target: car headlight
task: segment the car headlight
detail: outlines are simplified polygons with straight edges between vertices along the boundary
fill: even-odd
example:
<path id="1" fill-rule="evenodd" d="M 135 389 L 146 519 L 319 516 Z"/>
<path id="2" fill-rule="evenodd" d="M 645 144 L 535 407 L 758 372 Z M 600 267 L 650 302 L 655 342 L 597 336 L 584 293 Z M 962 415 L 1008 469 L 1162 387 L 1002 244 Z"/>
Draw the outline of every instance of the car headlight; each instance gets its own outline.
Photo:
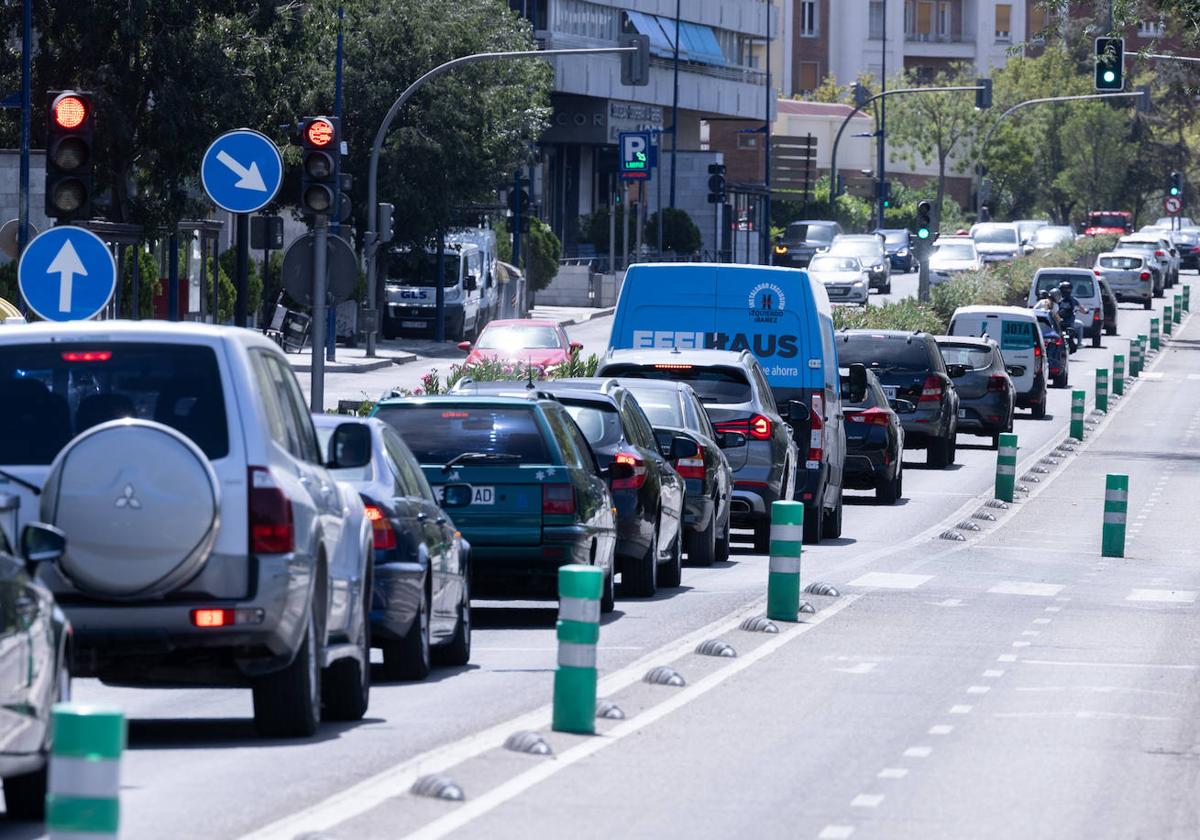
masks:
<path id="1" fill-rule="evenodd" d="M 861 289 L 865 287 L 865 285 L 862 280 L 858 280 L 853 282 L 853 287 L 856 289 Z"/>

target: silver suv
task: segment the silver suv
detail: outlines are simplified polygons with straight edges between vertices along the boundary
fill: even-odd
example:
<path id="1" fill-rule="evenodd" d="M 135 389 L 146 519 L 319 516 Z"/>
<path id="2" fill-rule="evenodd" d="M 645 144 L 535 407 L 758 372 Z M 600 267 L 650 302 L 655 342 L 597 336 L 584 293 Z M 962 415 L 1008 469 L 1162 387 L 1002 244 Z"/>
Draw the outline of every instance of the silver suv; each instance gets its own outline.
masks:
<path id="1" fill-rule="evenodd" d="M 373 534 L 357 492 L 333 479 L 326 467 L 351 467 L 370 449 L 356 439 L 364 427 L 348 424 L 334 432 L 327 464 L 297 381 L 280 349 L 257 333 L 241 329 L 157 323 L 34 324 L 0 332 L 0 491 L 21 495 L 19 520 L 41 519 L 63 530 L 69 538 L 65 555 L 37 570 L 73 624 L 74 673 L 121 685 L 251 687 L 256 725 L 264 736 L 312 735 L 322 717 L 345 720 L 362 718 L 369 696 L 368 615 Z"/>

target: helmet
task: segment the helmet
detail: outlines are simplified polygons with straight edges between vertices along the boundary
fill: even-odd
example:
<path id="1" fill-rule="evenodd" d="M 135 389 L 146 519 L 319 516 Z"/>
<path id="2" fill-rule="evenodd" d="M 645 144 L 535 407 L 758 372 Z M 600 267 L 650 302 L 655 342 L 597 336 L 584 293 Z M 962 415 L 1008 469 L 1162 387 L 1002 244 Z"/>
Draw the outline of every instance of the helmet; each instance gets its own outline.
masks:
<path id="1" fill-rule="evenodd" d="M 1059 302 L 1062 298 L 1062 293 L 1057 289 L 1052 289 L 1049 293 L 1050 298 L 1055 302 Z"/>
<path id="2" fill-rule="evenodd" d="M 1048 299 L 1050 296 L 1049 290 L 1042 290 L 1037 293 L 1037 298 L 1040 300 Z"/>
<path id="3" fill-rule="evenodd" d="M 1072 289 L 1072 285 L 1070 281 L 1065 280 L 1059 283 L 1059 288 L 1064 295 L 1069 294 Z"/>

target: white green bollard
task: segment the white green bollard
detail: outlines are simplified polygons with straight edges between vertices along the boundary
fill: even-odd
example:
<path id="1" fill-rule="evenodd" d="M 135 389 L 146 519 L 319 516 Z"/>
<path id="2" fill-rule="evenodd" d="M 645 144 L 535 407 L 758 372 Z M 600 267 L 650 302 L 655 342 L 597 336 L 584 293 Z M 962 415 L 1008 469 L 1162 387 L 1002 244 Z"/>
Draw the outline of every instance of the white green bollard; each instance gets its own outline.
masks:
<path id="1" fill-rule="evenodd" d="M 126 722 L 122 712 L 115 708 L 62 703 L 54 706 L 52 713 L 53 740 L 50 759 L 46 800 L 46 828 L 49 840 L 101 840 L 117 837 L 119 832 L 120 761 L 126 742 Z"/>
<path id="2" fill-rule="evenodd" d="M 594 735 L 597 686 L 596 647 L 599 639 L 600 619 L 600 602 L 605 580 L 605 572 L 597 567 L 573 564 L 560 567 L 558 572 L 559 612 L 556 628 L 558 645 L 558 667 L 555 674 L 552 719 L 552 728 L 557 731 Z"/>
<path id="3" fill-rule="evenodd" d="M 1015 477 L 1018 445 L 1018 436 L 1014 434 L 1002 433 L 999 437 L 995 483 L 995 498 L 1008 503 L 1014 502 Z"/>
<path id="4" fill-rule="evenodd" d="M 1095 406 L 1098 411 L 1107 411 L 1108 407 L 1109 373 L 1108 369 L 1098 368 L 1095 373 L 1096 378 L 1095 401 Z"/>
<path id="5" fill-rule="evenodd" d="M 1172 311 L 1174 324 L 1179 324 L 1181 323 L 1184 304 L 1183 303 L 1183 297 L 1182 293 L 1176 293 L 1174 296 L 1174 303 Z"/>
<path id="6" fill-rule="evenodd" d="M 1142 364 L 1142 346 L 1140 336 L 1130 341 L 1130 349 L 1129 354 L 1130 358 L 1129 369 L 1129 377 L 1136 378 L 1140 375 Z"/>
<path id="7" fill-rule="evenodd" d="M 1102 533 L 1102 557 L 1124 557 L 1128 500 L 1128 476 L 1121 474 L 1108 474 L 1106 480 Z"/>
<path id="8" fill-rule="evenodd" d="M 1151 318 L 1150 323 L 1149 345 L 1151 350 L 1157 352 L 1160 348 L 1161 341 L 1160 334 L 1160 323 L 1158 318 Z"/>
<path id="9" fill-rule="evenodd" d="M 1084 437 L 1084 422 L 1086 395 L 1085 391 L 1081 390 L 1074 390 L 1072 393 L 1070 426 L 1070 437 L 1079 441 L 1083 441 Z"/>
<path id="10" fill-rule="evenodd" d="M 766 615 L 769 619 L 793 622 L 798 621 L 800 602 L 801 563 L 803 537 L 804 503 L 790 501 L 776 501 L 771 504 L 770 548 L 767 605 Z"/>
<path id="11" fill-rule="evenodd" d="M 1113 377 L 1112 388 L 1113 394 L 1120 396 L 1124 394 L 1125 365 L 1125 357 L 1120 354 L 1114 354 L 1113 361 Z"/>

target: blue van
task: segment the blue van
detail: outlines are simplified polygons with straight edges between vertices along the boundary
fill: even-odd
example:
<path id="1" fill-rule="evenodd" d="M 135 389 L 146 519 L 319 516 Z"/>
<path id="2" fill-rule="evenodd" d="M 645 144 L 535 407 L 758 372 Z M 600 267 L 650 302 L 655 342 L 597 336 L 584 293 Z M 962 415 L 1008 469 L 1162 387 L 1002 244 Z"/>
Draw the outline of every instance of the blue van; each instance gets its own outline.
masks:
<path id="1" fill-rule="evenodd" d="M 790 425 L 799 451 L 795 482 L 795 497 L 806 504 L 806 537 L 811 541 L 840 535 L 842 514 L 842 474 L 846 448 L 841 402 L 841 391 L 831 307 L 823 285 L 810 280 L 805 271 L 787 268 L 729 264 L 662 263 L 634 265 L 627 272 L 615 312 L 608 350 L 677 350 L 685 359 L 689 350 L 749 351 L 758 361 L 780 413 Z M 865 375 L 863 371 L 856 385 L 865 389 Z"/>

